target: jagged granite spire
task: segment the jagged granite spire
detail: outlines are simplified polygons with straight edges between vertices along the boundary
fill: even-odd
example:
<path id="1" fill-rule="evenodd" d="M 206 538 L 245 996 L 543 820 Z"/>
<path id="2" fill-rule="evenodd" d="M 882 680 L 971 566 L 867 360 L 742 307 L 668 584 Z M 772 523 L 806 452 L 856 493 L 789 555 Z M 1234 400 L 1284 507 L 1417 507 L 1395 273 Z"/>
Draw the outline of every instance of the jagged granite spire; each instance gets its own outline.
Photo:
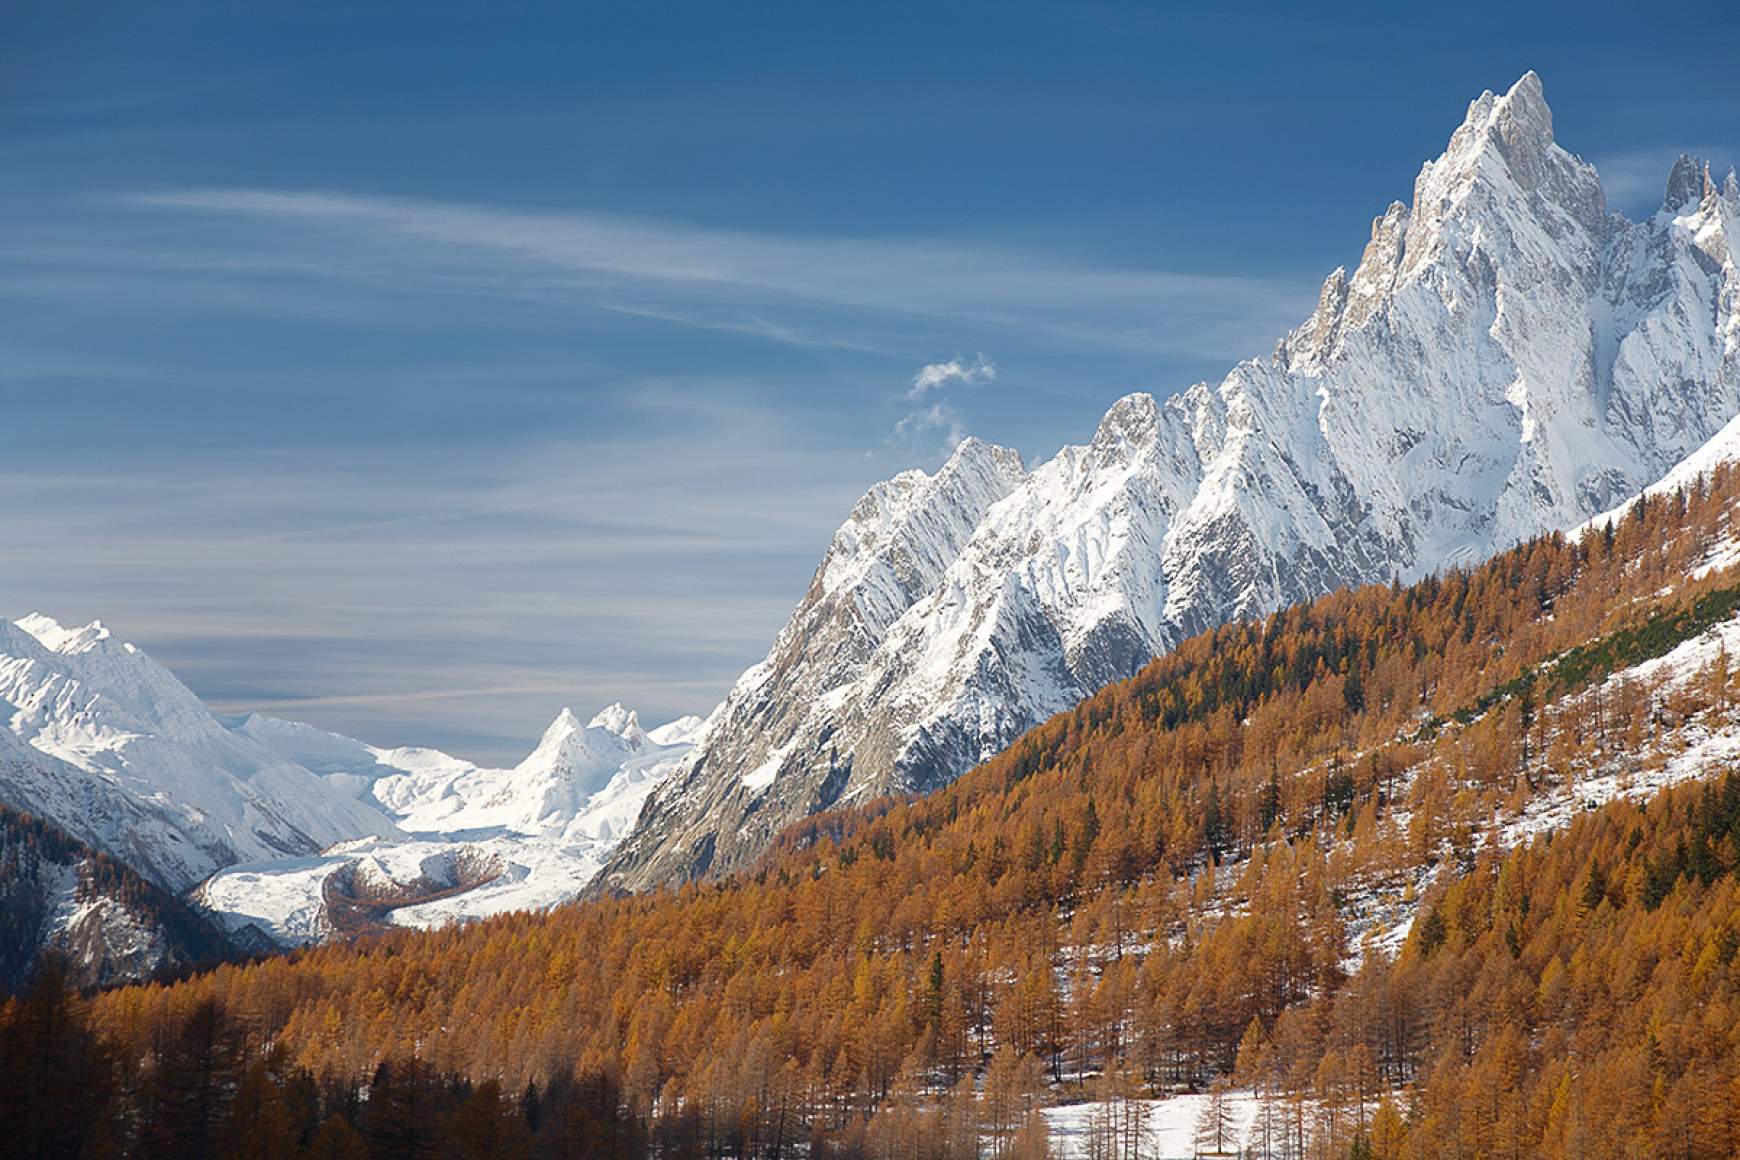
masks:
<path id="1" fill-rule="evenodd" d="M 1358 268 L 1326 279 L 1311 317 L 1264 357 L 1162 400 L 1140 392 L 1116 401 L 1088 444 L 1068 447 L 1024 477 L 1007 475 L 982 505 L 950 504 L 928 517 L 930 477 L 899 478 L 874 490 L 835 541 L 818 575 L 877 576 L 883 505 L 897 505 L 899 528 L 939 524 L 920 569 L 867 622 L 855 587 L 811 592 L 765 662 L 746 673 L 686 765 L 652 800 L 599 886 L 634 889 L 747 865 L 782 826 L 833 803 L 935 787 L 1015 740 L 1023 731 L 1197 631 L 1358 582 L 1386 582 L 1481 558 L 1525 536 L 1579 524 L 1659 478 L 1740 410 L 1740 295 L 1725 201 L 1632 224 L 1611 213 L 1595 168 L 1560 147 L 1539 77 L 1529 72 L 1503 94 L 1477 97 L 1443 153 L 1420 169 L 1411 205 L 1393 204 L 1375 221 Z"/>
<path id="2" fill-rule="evenodd" d="M 1687 205 L 1701 201 L 1709 184 L 1708 164 L 1687 153 L 1680 153 L 1670 171 L 1661 207 L 1664 211 L 1676 211 Z"/>

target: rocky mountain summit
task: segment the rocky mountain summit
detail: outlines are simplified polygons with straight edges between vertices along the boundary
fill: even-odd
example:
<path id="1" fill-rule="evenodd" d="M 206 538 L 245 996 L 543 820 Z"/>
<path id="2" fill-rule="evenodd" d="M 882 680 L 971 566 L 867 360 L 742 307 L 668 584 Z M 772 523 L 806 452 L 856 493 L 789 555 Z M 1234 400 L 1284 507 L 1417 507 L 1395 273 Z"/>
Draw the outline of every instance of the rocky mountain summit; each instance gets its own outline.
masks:
<path id="1" fill-rule="evenodd" d="M 835 803 L 939 786 L 1027 730 L 1193 633 L 1354 583 L 1406 579 L 1480 559 L 1529 535 L 1578 525 L 1662 477 L 1740 412 L 1740 186 L 1687 156 L 1673 166 L 1660 209 L 1638 222 L 1610 211 L 1596 169 L 1559 145 L 1539 77 L 1529 72 L 1506 93 L 1475 99 L 1441 155 L 1421 167 L 1410 204 L 1394 203 L 1377 217 L 1357 267 L 1329 274 L 1312 315 L 1267 354 L 1165 399 L 1134 393 L 1114 403 L 1090 440 L 1025 473 L 1015 453 L 969 439 L 934 476 L 911 471 L 871 489 L 836 534 L 807 593 L 765 659 L 744 674 L 601 873 L 596 890 L 637 890 L 746 866 L 785 824 Z"/>

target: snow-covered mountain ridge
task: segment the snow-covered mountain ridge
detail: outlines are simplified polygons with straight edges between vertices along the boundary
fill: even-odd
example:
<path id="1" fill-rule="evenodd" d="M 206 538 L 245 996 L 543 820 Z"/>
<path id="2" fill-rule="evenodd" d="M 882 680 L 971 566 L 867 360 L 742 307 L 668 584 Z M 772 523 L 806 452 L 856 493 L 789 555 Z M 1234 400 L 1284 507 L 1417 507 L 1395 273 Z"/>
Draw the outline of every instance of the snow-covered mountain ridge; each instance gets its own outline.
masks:
<path id="1" fill-rule="evenodd" d="M 15 622 L 0 620 L 0 743 L 0 800 L 51 820 L 78 839 L 125 862 L 159 885 L 178 892 L 232 862 L 308 853 L 364 834 L 395 835 L 397 827 L 378 807 L 355 794 L 338 792 L 318 776 L 226 727 L 172 674 L 131 644 L 120 641 L 98 622 L 68 630 L 46 616 L 30 615 Z"/>
<path id="2" fill-rule="evenodd" d="M 531 755 L 512 769 L 488 769 L 433 749 L 377 747 L 307 725 L 254 714 L 235 722 L 218 718 L 168 670 L 97 622 L 74 629 L 34 613 L 0 626 L 0 802 L 50 821 L 76 840 L 123 862 L 157 885 L 179 894 L 199 885 L 198 898 L 233 930 L 250 925 L 274 941 L 301 941 L 324 934 L 324 893 L 334 872 L 362 868 L 379 883 L 440 886 L 461 863 L 495 868 L 488 881 L 392 915 L 393 920 L 425 924 L 559 902 L 577 894 L 631 825 L 645 796 L 686 751 L 701 720 L 688 717 L 647 732 L 633 712 L 613 704 L 584 725 L 569 709 L 561 711 Z"/>
<path id="3" fill-rule="evenodd" d="M 1133 393 L 1112 406 L 1092 439 L 1023 474 L 1013 453 L 969 440 L 934 477 L 912 472 L 872 489 L 836 535 L 809 591 L 765 660 L 743 675 L 677 772 L 650 799 L 635 833 L 615 852 L 598 888 L 633 889 L 745 866 L 785 824 L 836 802 L 940 785 L 1042 720 L 1196 632 L 1352 583 L 1404 579 L 1479 559 L 1531 534 L 1576 526 L 1663 477 L 1740 411 L 1740 185 L 1683 156 L 1671 171 L 1660 210 L 1636 223 L 1610 211 L 1596 170 L 1559 146 L 1539 78 L 1530 72 L 1505 93 L 1475 99 L 1442 155 L 1422 166 L 1410 204 L 1394 203 L 1377 218 L 1357 267 L 1326 278 L 1315 311 L 1270 353 L 1164 400 Z"/>
<path id="4" fill-rule="evenodd" d="M 578 896 L 634 821 L 645 798 L 686 753 L 702 720 L 691 716 L 645 731 L 634 712 L 614 703 L 583 725 L 571 709 L 562 709 L 529 756 L 510 770 L 482 767 L 431 748 L 379 748 L 304 724 L 253 714 L 236 727 L 264 747 L 378 803 L 405 835 L 397 838 L 363 837 L 306 857 L 243 863 L 222 869 L 199 887 L 197 899 L 231 929 L 254 928 L 279 944 L 318 941 L 334 933 L 327 895 L 342 880 L 403 902 L 387 911 L 386 920 L 399 925 L 432 926 L 508 911 L 547 908 Z"/>

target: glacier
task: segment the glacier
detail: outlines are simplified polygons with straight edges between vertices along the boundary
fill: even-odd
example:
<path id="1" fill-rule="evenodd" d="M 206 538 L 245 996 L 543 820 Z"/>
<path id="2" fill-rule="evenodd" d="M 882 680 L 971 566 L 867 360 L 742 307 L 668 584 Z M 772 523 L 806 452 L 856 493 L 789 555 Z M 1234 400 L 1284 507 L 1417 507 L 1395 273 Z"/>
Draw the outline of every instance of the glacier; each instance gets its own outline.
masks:
<path id="1" fill-rule="evenodd" d="M 511 769 L 486 768 L 428 747 L 378 747 L 305 724 L 254 713 L 235 721 L 218 717 L 169 670 L 98 622 L 70 628 L 43 614 L 0 621 L 0 799 L 53 823 L 78 841 L 119 860 L 159 887 L 190 897 L 247 946 L 292 945 L 334 934 L 326 899 L 337 878 L 405 896 L 408 903 L 385 912 L 391 923 L 429 926 L 511 910 L 544 908 L 575 897 L 633 823 L 645 798 L 688 750 L 702 719 L 690 716 L 647 731 L 634 712 L 613 704 L 584 724 L 570 709 L 562 709 L 529 756 Z"/>

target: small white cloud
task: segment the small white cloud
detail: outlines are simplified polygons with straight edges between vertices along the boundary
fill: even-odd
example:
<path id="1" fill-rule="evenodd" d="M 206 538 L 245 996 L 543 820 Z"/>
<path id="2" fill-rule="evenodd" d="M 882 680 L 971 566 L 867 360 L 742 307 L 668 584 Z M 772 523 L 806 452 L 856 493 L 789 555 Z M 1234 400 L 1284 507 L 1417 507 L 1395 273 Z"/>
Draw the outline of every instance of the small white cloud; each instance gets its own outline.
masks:
<path id="1" fill-rule="evenodd" d="M 914 411 L 903 417 L 894 426 L 892 443 L 897 447 L 924 458 L 938 458 L 948 455 L 966 438 L 968 433 L 963 416 L 944 399 Z"/>
<path id="2" fill-rule="evenodd" d="M 948 389 L 958 386 L 973 387 L 995 381 L 998 372 L 992 360 L 982 353 L 970 359 L 958 355 L 948 361 L 926 364 L 915 373 L 903 398 L 921 404 L 897 421 L 888 439 L 888 445 L 906 456 L 924 461 L 945 458 L 968 436 L 965 420 L 947 396 Z"/>
<path id="3" fill-rule="evenodd" d="M 920 399 L 953 383 L 972 385 L 994 381 L 996 377 L 995 364 L 981 352 L 971 363 L 958 356 L 946 362 L 931 363 L 922 367 L 914 376 L 906 397 L 910 399 Z"/>

